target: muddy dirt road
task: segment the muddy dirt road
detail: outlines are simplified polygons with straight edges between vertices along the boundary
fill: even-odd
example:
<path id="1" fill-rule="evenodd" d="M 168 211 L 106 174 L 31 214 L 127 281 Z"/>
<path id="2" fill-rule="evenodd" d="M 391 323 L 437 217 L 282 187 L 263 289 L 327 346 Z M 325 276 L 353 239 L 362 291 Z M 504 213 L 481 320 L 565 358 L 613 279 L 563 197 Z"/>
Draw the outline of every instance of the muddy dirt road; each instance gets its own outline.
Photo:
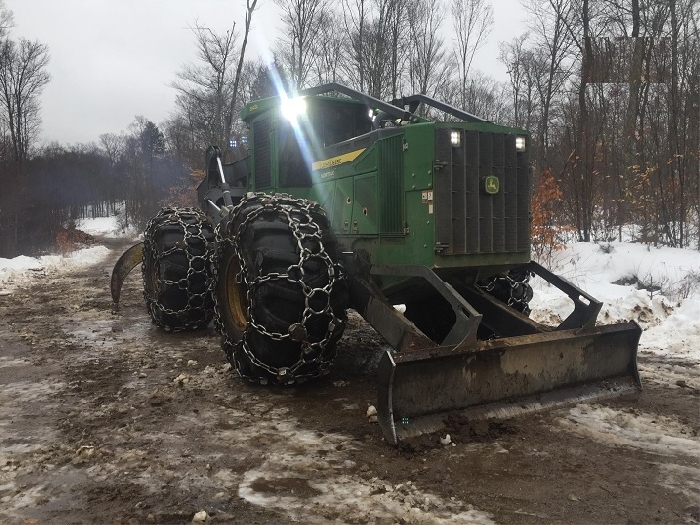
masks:
<path id="1" fill-rule="evenodd" d="M 248 385 L 231 373 L 212 328 L 194 334 L 167 334 L 152 326 L 143 306 L 140 276 L 135 270 L 126 282 L 119 313 L 112 312 L 108 275 L 121 247 L 114 241 L 112 256 L 90 267 L 44 275 L 38 271 L 30 284 L 0 297 L 0 522 L 10 524 L 61 523 L 185 523 L 205 519 L 213 523 L 691 523 L 700 523 L 700 381 L 696 367 L 678 360 L 671 367 L 648 354 L 639 355 L 645 390 L 638 398 L 575 407 L 512 420 L 460 425 L 449 430 L 454 444 L 441 446 L 438 436 L 429 436 L 395 449 L 384 444 L 378 425 L 367 423 L 366 407 L 374 401 L 373 370 L 384 343 L 354 315 L 329 378 L 298 389 L 272 389 Z"/>

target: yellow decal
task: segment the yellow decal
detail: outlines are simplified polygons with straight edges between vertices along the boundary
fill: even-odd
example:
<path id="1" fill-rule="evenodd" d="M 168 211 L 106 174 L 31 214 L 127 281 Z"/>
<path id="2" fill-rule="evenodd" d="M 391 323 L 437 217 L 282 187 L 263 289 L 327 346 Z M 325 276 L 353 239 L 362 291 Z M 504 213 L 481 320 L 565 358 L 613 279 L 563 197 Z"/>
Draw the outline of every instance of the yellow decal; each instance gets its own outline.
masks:
<path id="1" fill-rule="evenodd" d="M 253 111 L 257 110 L 259 108 L 258 104 L 251 104 L 248 109 L 252 112 Z"/>
<path id="2" fill-rule="evenodd" d="M 325 160 L 314 162 L 312 165 L 312 169 L 315 171 L 337 166 L 344 163 L 350 162 L 354 160 L 361 154 L 365 151 L 364 147 L 363 149 L 356 150 L 348 153 Z"/>

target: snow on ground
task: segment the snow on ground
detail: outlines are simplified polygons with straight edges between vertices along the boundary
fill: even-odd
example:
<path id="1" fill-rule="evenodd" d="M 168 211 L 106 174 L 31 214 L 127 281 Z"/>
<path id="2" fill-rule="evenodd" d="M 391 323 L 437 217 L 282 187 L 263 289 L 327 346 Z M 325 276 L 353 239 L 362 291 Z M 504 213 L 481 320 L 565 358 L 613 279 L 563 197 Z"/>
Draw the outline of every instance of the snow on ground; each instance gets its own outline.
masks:
<path id="1" fill-rule="evenodd" d="M 135 231 L 133 227 L 125 228 L 115 215 L 110 217 L 105 217 L 82 219 L 76 221 L 76 229 L 80 230 L 88 234 L 111 238 L 127 236 L 137 236 L 140 232 Z"/>
<path id="2" fill-rule="evenodd" d="M 110 252 L 108 248 L 101 245 L 77 250 L 64 256 L 58 255 L 49 255 L 37 257 L 18 256 L 12 259 L 0 258 L 0 295 L 6 295 L 29 282 L 37 276 L 48 276 L 56 272 L 99 263 L 105 260 Z M 82 219 L 76 222 L 76 228 L 88 234 L 106 237 L 117 237 L 129 234 L 119 224 L 116 216 L 90 219 Z"/>
<path id="3" fill-rule="evenodd" d="M 672 418 L 657 414 L 649 414 L 637 411 L 626 412 L 598 405 L 582 405 L 571 408 L 561 423 L 565 426 L 575 425 L 573 430 L 605 443 L 643 449 L 656 454 L 682 456 L 693 458 L 700 458 L 700 436 L 694 435 L 693 429 L 689 425 Z"/>
<path id="4" fill-rule="evenodd" d="M 657 248 L 637 243 L 602 243 L 572 243 L 556 254 L 551 270 L 572 282 L 583 290 L 604 303 L 598 321 L 605 324 L 630 320 L 637 321 L 644 330 L 639 350 L 661 356 L 681 357 L 700 365 L 700 251 L 663 247 Z M 550 324 L 566 317 L 573 308 L 572 302 L 564 294 L 537 279 L 533 284 L 535 294 L 531 304 L 534 319 Z"/>
<path id="5" fill-rule="evenodd" d="M 643 330 L 640 342 L 639 353 L 642 358 L 638 366 L 644 383 L 662 383 L 669 388 L 692 388 L 700 390 L 700 251 L 667 248 L 657 248 L 635 243 L 572 243 L 556 255 L 556 260 L 551 269 L 604 303 L 598 318 L 599 323 L 612 323 L 631 320 L 637 321 Z M 667 486 L 697 500 L 700 496 L 700 470 L 697 460 L 700 455 L 700 436 L 694 434 L 687 422 L 663 415 L 592 405 L 578 405 L 564 412 L 558 421 L 560 427 L 607 445 L 638 449 L 672 458 L 659 463 L 658 467 L 664 474 Z M 573 304 L 565 295 L 538 279 L 533 283 L 534 297 L 531 303 L 534 318 L 552 325 L 559 322 L 573 309 Z"/>
<path id="6" fill-rule="evenodd" d="M 700 501 L 700 466 L 698 462 L 700 455 L 700 436 L 690 427 L 689 422 L 658 414 L 650 414 L 634 410 L 619 410 L 598 405 L 576 405 L 557 421 L 561 427 L 587 438 L 611 446 L 641 450 L 659 456 L 659 461 L 654 463 L 662 474 L 662 484 L 674 491 L 681 492 L 694 501 Z"/>
<path id="7" fill-rule="evenodd" d="M 102 245 L 78 250 L 65 256 L 57 255 L 49 255 L 38 257 L 21 256 L 11 259 L 0 258 L 0 295 L 10 295 L 15 290 L 27 284 L 39 276 L 45 277 L 60 271 L 64 271 L 88 265 L 100 263 L 109 255 L 110 250 Z"/>

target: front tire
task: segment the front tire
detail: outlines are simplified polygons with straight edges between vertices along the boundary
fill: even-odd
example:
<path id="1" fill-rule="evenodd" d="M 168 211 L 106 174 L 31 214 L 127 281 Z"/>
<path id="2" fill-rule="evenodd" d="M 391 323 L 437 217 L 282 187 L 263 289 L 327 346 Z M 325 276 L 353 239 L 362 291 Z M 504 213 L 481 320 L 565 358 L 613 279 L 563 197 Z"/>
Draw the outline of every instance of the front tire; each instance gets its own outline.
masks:
<path id="1" fill-rule="evenodd" d="M 168 208 L 160 209 L 158 214 L 149 221 L 144 234 L 143 260 L 142 269 L 146 307 L 154 323 L 167 331 L 195 330 L 207 326 L 213 317 L 213 305 L 211 263 L 214 235 L 214 229 L 201 211 L 190 208 Z"/>
<path id="2" fill-rule="evenodd" d="M 344 275 L 338 260 L 337 243 L 324 212 L 317 203 L 282 195 L 250 194 L 232 211 L 228 221 L 222 222 L 217 231 L 216 298 L 215 323 L 222 336 L 222 346 L 227 358 L 241 375 L 255 381 L 289 384 L 326 374 L 335 354 L 335 345 L 345 329 L 348 295 Z"/>

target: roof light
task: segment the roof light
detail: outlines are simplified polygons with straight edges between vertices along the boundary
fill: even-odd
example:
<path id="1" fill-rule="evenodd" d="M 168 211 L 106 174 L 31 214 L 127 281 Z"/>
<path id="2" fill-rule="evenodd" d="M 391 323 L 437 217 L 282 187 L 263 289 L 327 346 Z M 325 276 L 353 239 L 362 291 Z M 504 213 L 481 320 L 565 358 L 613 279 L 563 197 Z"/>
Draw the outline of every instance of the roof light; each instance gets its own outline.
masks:
<path id="1" fill-rule="evenodd" d="M 299 97 L 289 98 L 283 97 L 281 103 L 281 112 L 285 119 L 291 122 L 297 120 L 298 118 L 306 113 L 306 103 L 304 97 Z"/>
<path id="2" fill-rule="evenodd" d="M 526 137 L 524 136 L 516 136 L 515 141 L 515 147 L 516 151 L 520 152 L 524 152 L 526 149 Z"/>
<path id="3" fill-rule="evenodd" d="M 452 130 L 451 133 L 451 143 L 453 147 L 459 147 L 461 144 L 461 134 L 459 130 Z"/>

